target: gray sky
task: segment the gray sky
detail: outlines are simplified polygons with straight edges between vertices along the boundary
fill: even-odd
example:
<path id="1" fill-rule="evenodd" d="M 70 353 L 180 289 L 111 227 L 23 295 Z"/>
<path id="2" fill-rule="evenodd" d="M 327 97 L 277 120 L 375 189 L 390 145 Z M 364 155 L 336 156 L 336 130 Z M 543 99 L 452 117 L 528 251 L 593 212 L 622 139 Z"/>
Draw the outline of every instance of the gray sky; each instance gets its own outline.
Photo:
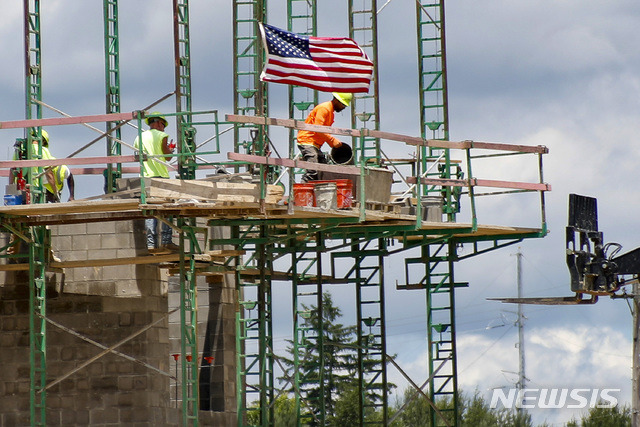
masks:
<path id="1" fill-rule="evenodd" d="M 525 296 L 569 295 L 569 278 L 564 259 L 564 232 L 569 192 L 598 197 L 600 227 L 607 241 L 621 242 L 626 252 L 640 244 L 635 212 L 637 204 L 632 182 L 636 174 L 640 100 L 640 54 L 635 47 L 639 45 L 640 10 L 635 0 L 611 0 L 606 6 L 594 0 L 538 1 L 461 0 L 447 3 L 446 17 L 451 139 L 548 146 L 543 179 L 554 187 L 546 198 L 550 234 L 546 238 L 522 242 Z M 526 307 L 527 376 L 531 387 L 576 387 L 623 388 L 623 400 L 630 400 L 631 372 L 631 314 L 625 301 L 604 299 L 593 307 Z M 457 293 L 457 314 L 460 385 L 468 392 L 512 385 L 516 377 L 502 371 L 518 371 L 514 307 L 484 300 L 488 297 L 515 296 L 515 246 L 460 262 L 455 273 L 458 280 L 472 283 Z M 43 101 L 72 115 L 101 114 L 104 110 L 104 83 L 102 9 L 100 2 L 59 0 L 43 2 Z M 138 110 L 173 90 L 172 20 L 170 1 L 143 0 L 120 4 L 122 111 Z M 381 130 L 419 135 L 415 22 L 415 2 L 408 0 L 393 0 L 379 15 Z M 232 15 L 229 1 L 191 0 L 191 42 L 194 109 L 232 113 Z M 398 354 L 399 361 L 420 384 L 426 377 L 424 298 L 410 291 L 395 291 L 394 282 L 404 278 L 389 264 L 387 295 L 389 344 Z M 24 118 L 24 85 L 21 2 L 9 2 L 0 16 L 0 54 L 4 64 L 0 79 L 0 121 Z M 537 199 L 519 195 L 482 202 L 478 221 L 487 224 L 538 226 Z M 52 154 L 62 158 L 94 138 L 94 132 L 80 126 L 50 128 Z M 319 36 L 347 36 L 346 5 L 336 0 L 320 4 Z M 473 170 L 478 178 L 535 181 L 535 169 L 517 161 L 513 163 L 491 163 Z M 285 87 L 271 84 L 271 116 L 286 117 Z M 96 195 L 103 183 L 91 177 L 76 177 L 77 198 Z M 537 409 L 534 421 L 567 422 L 572 414 Z M 270 7 L 268 23 L 286 29 L 284 7 Z M 22 131 L 4 130 L 0 132 L 8 159 L 12 144 Z M 174 111 L 173 97 L 156 108 L 162 112 Z M 348 113 L 338 115 L 335 126 L 349 127 Z M 104 146 L 99 144 L 86 155 L 104 155 Z M 127 128 L 124 139 L 133 140 L 136 131 Z M 399 375 L 392 374 L 392 381 L 402 384 Z M 175 125 L 166 130 L 175 137 Z M 469 214 L 465 204 L 460 218 Z M 344 300 L 349 301 L 351 291 L 345 291 Z M 55 113 L 45 111 L 45 117 L 56 117 Z"/>

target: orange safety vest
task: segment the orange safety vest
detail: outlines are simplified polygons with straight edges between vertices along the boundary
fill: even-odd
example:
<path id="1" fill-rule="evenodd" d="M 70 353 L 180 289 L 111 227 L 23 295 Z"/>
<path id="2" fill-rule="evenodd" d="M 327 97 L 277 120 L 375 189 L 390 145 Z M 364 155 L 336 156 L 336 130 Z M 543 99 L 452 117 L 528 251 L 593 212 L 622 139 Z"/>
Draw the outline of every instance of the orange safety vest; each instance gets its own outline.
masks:
<path id="1" fill-rule="evenodd" d="M 334 123 L 334 111 L 332 101 L 327 101 L 316 106 L 310 113 L 304 123 L 317 125 L 330 126 Z M 299 145 L 313 145 L 319 149 L 320 149 L 325 142 L 333 147 L 341 142 L 330 134 L 301 130 L 298 132 L 297 139 Z"/>

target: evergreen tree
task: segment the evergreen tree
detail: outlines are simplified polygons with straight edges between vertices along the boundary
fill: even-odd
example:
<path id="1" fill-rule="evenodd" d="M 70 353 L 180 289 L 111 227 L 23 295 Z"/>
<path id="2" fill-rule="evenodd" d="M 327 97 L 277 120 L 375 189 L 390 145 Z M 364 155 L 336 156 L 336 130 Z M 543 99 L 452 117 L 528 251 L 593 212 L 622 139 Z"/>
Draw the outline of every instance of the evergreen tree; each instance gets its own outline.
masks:
<path id="1" fill-rule="evenodd" d="M 319 336 L 321 329 L 324 350 L 322 353 L 318 347 L 319 343 L 314 334 L 312 339 L 306 338 L 305 346 L 298 349 L 299 361 L 299 374 L 301 378 L 300 393 L 317 417 L 323 410 L 327 420 L 335 415 L 335 408 L 340 389 L 346 390 L 357 384 L 355 349 L 354 336 L 357 327 L 352 326 L 348 327 L 336 321 L 343 315 L 340 308 L 334 305 L 330 292 L 323 293 L 322 311 L 321 315 L 315 306 L 309 307 L 303 305 L 303 309 L 309 312 L 310 316 L 306 319 L 299 329 L 316 331 Z M 322 395 L 320 384 L 321 378 L 321 361 L 324 365 L 324 374 L 322 379 L 323 391 Z M 294 367 L 293 359 L 285 359 L 284 363 L 290 368 Z M 294 354 L 293 343 L 289 341 L 288 353 Z M 324 409 L 320 406 L 324 397 Z M 294 392 L 293 386 L 288 390 Z M 323 356 L 322 361 L 319 354 Z"/>
<path id="2" fill-rule="evenodd" d="M 586 415 L 582 417 L 580 423 L 573 419 L 567 424 L 567 427 L 631 427 L 631 408 L 627 405 L 621 406 L 617 405 L 611 408 L 601 408 L 595 407 L 590 409 Z"/>

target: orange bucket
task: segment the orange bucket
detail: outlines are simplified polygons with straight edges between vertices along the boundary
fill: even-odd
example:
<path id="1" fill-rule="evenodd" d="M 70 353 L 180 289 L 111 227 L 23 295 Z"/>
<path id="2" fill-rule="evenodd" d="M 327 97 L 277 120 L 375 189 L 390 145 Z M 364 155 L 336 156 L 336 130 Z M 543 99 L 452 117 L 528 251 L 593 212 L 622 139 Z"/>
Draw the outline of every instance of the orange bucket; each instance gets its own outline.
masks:
<path id="1" fill-rule="evenodd" d="M 314 188 L 314 184 L 305 183 L 293 184 L 294 206 L 304 206 L 311 207 L 315 206 Z"/>
<path id="2" fill-rule="evenodd" d="M 353 199 L 352 195 L 353 181 L 350 179 L 336 179 L 338 180 L 318 181 L 312 181 L 315 183 L 326 183 L 331 182 L 336 183 L 337 187 L 337 209 L 352 208 Z"/>

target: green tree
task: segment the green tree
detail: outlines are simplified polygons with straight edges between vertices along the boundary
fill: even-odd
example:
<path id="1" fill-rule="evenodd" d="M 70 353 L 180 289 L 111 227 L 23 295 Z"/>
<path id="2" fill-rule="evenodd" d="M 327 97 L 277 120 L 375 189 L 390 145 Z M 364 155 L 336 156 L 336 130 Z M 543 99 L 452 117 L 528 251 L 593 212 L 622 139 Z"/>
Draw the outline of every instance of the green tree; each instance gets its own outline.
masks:
<path id="1" fill-rule="evenodd" d="M 574 419 L 567 423 L 567 427 L 631 427 L 631 408 L 627 405 L 621 406 L 617 405 L 611 408 L 603 408 L 595 407 L 590 409 L 587 414 L 581 417 L 580 424 Z"/>
<path id="2" fill-rule="evenodd" d="M 487 403 L 477 390 L 472 398 L 468 399 L 463 396 L 461 400 L 464 400 L 465 404 L 464 410 L 462 411 L 463 415 L 462 426 L 482 427 L 490 427 L 500 425 L 498 422 L 498 414 L 490 408 L 488 403 Z"/>
<path id="3" fill-rule="evenodd" d="M 297 427 L 297 417 L 296 410 L 295 399 L 287 397 L 286 395 L 281 395 L 275 400 L 274 411 L 274 425 L 280 427 Z"/>
<path id="4" fill-rule="evenodd" d="M 299 374 L 301 378 L 300 390 L 301 394 L 318 418 L 323 408 L 327 420 L 335 415 L 335 406 L 341 389 L 347 390 L 357 384 L 356 365 L 354 337 L 356 326 L 345 326 L 337 321 L 342 315 L 340 308 L 334 305 L 330 292 L 323 293 L 322 314 L 315 306 L 309 307 L 303 305 L 303 309 L 310 313 L 309 317 L 304 319 L 301 330 L 321 331 L 324 351 L 320 352 L 318 340 L 305 338 L 305 346 L 298 349 L 299 362 Z M 294 368 L 293 359 L 285 359 L 284 363 L 290 368 Z M 293 343 L 289 341 L 288 353 L 294 354 Z M 324 374 L 321 380 L 321 361 L 324 366 Z M 321 390 L 320 381 L 322 381 L 323 393 Z M 294 391 L 293 385 L 288 391 Z M 324 408 L 320 405 L 324 399 Z"/>
<path id="5" fill-rule="evenodd" d="M 458 425 L 466 427 L 532 427 L 531 415 L 525 412 L 521 412 L 505 409 L 492 409 L 477 390 L 471 397 L 459 390 L 458 397 Z M 398 411 L 408 402 L 405 408 L 395 420 L 391 427 L 426 427 L 431 425 L 431 406 L 423 396 L 418 394 L 413 388 L 405 389 L 403 399 L 396 403 L 394 410 Z M 453 399 L 445 398 L 437 401 L 436 405 L 450 424 L 454 425 L 453 414 Z"/>

